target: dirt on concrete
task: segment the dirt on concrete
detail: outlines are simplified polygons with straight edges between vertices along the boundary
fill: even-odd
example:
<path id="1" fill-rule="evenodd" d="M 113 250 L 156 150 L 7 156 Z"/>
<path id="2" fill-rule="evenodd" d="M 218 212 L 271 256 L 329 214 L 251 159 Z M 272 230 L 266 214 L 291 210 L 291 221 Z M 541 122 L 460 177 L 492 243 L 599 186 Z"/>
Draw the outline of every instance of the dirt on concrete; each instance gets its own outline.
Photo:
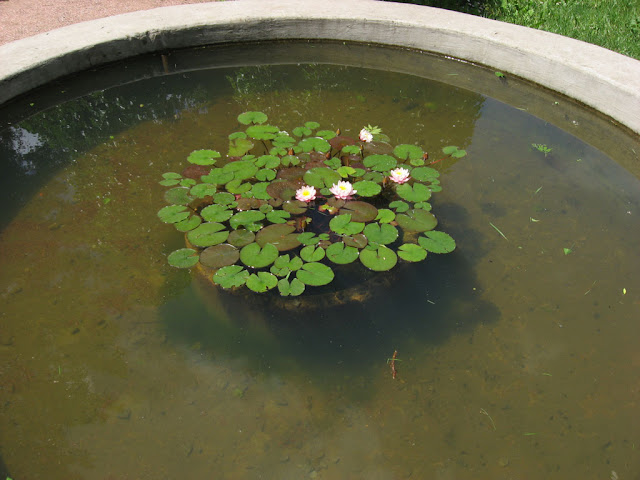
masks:
<path id="1" fill-rule="evenodd" d="M 119 14 L 168 6 L 203 3 L 222 0 L 0 0 L 0 45 L 23 38 L 41 33 L 72 24 Z"/>

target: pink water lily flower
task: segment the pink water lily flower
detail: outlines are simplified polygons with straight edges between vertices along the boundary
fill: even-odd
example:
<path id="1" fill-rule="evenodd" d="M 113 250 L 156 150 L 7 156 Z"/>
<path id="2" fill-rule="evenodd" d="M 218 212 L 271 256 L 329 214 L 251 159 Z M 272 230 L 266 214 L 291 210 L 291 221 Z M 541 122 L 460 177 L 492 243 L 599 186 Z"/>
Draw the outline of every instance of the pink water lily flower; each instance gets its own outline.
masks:
<path id="1" fill-rule="evenodd" d="M 359 137 L 361 141 L 369 143 L 373 140 L 373 136 L 372 133 L 365 128 L 364 128 L 359 132 Z"/>
<path id="2" fill-rule="evenodd" d="M 400 167 L 390 171 L 390 180 L 396 183 L 401 184 L 406 183 L 410 179 L 410 175 L 409 170 L 405 168 Z"/>
<path id="3" fill-rule="evenodd" d="M 353 187 L 351 183 L 347 181 L 339 181 L 338 183 L 333 185 L 330 189 L 330 192 L 338 199 L 346 200 L 351 199 L 352 195 L 356 194 L 357 192 Z"/>
<path id="4" fill-rule="evenodd" d="M 316 199 L 316 189 L 312 186 L 305 185 L 297 190 L 295 197 L 297 200 L 302 201 L 307 203 L 312 201 Z"/>

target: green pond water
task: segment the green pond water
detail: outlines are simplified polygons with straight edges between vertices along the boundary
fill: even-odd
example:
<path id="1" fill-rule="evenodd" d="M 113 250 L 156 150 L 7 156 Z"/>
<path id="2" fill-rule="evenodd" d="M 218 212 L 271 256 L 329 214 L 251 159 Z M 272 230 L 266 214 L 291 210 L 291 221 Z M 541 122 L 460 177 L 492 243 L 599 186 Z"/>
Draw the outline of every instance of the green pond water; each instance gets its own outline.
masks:
<path id="1" fill-rule="evenodd" d="M 146 79 L 90 93 L 83 85 L 109 76 L 103 71 L 53 87 L 21 105 L 35 112 L 0 131 L 2 210 L 0 221 L 0 465 L 14 480 L 29 479 L 456 479 L 632 479 L 640 475 L 640 274 L 640 189 L 637 138 L 618 142 L 603 120 L 547 93 L 535 104 L 525 85 L 519 98 L 517 82 L 449 60 L 413 55 L 409 60 L 441 75 L 439 80 L 372 69 L 312 63 L 182 70 L 162 76 L 160 59 Z M 394 144 L 417 143 L 436 161 L 447 144 L 467 149 L 467 157 L 437 163 L 443 189 L 432 200 L 440 228 L 456 238 L 457 251 L 379 274 L 354 300 L 310 308 L 276 304 L 271 297 L 228 295 L 203 284 L 192 272 L 168 267 L 166 255 L 184 244 L 182 236 L 155 216 L 164 203 L 161 173 L 181 170 L 190 151 L 202 148 L 224 149 L 239 112 L 263 110 L 273 124 L 289 130 L 309 120 L 353 136 L 366 124 L 379 125 Z M 523 101 L 512 106 L 459 84 L 492 85 Z M 570 128 L 564 131 L 537 117 L 541 103 Z M 398 350 L 397 378 L 393 379 L 387 359 Z M 53 98 L 79 96 L 56 107 Z M 552 148 L 546 156 L 531 144 Z M 337 276 L 335 289 L 348 288 Z M 608 138 L 616 145 L 605 153 Z M 388 51 L 377 57 L 387 63 Z"/>

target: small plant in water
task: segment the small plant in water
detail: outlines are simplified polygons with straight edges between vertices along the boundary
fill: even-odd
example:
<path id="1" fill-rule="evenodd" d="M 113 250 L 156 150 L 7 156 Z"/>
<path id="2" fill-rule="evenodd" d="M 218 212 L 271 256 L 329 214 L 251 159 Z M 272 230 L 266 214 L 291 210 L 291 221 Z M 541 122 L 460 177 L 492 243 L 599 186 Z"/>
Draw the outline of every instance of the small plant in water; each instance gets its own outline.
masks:
<path id="1" fill-rule="evenodd" d="M 551 152 L 552 150 L 553 149 L 544 144 L 537 144 L 533 143 L 532 146 L 534 148 L 545 155 L 546 158 Z"/>
<path id="2" fill-rule="evenodd" d="M 214 283 L 226 289 L 244 286 L 258 293 L 277 288 L 282 296 L 300 296 L 308 286 L 328 285 L 334 278 L 335 270 L 357 261 L 372 271 L 390 271 L 399 261 L 418 262 L 426 258 L 428 252 L 447 253 L 455 250 L 455 241 L 446 233 L 434 230 L 438 223 L 429 203 L 432 194 L 441 190 L 438 171 L 424 164 L 427 156 L 419 146 L 405 144 L 392 147 L 379 127 L 367 126 L 360 131 L 358 139 L 340 135 L 338 131 L 320 129 L 317 122 L 307 122 L 288 133 L 266 123 L 267 117 L 263 112 L 246 112 L 238 116 L 239 123 L 248 127 L 230 135 L 227 156 L 211 149 L 194 151 L 188 157 L 189 164 L 181 173 L 167 172 L 160 183 L 169 188 L 165 193 L 166 206 L 158 212 L 159 218 L 185 234 L 187 246 L 168 254 L 169 264 L 178 268 L 204 267 Z M 444 154 L 459 158 L 467 153 L 457 147 L 445 147 Z"/>

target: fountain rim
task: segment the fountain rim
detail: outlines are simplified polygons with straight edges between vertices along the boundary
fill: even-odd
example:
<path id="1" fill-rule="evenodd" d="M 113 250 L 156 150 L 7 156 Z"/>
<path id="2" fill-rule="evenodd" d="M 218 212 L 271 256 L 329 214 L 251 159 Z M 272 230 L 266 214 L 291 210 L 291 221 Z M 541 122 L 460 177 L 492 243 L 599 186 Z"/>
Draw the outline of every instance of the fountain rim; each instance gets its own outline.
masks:
<path id="1" fill-rule="evenodd" d="M 67 26 L 0 46 L 0 105 L 54 80 L 105 64 L 145 54 L 200 46 L 281 40 L 344 41 L 416 49 L 470 62 L 525 79 L 573 99 L 604 114 L 636 134 L 640 134 L 640 61 L 591 44 L 546 32 L 437 8 L 370 0 L 325 0 L 321 3 L 307 0 L 238 0 L 165 7 L 108 17 Z"/>

